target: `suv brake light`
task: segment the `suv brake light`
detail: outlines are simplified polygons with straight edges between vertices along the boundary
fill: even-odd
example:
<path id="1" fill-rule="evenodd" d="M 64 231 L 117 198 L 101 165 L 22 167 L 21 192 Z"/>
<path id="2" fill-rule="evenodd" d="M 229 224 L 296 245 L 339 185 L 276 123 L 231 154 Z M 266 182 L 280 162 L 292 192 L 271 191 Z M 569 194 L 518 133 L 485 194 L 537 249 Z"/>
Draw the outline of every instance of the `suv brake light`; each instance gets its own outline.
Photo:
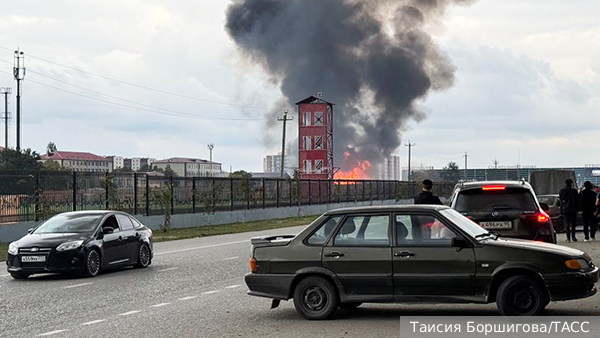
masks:
<path id="1" fill-rule="evenodd" d="M 537 219 L 538 223 L 546 223 L 550 221 L 550 219 L 549 215 L 542 211 L 539 214 L 538 212 Z"/>
<path id="2" fill-rule="evenodd" d="M 494 191 L 505 190 L 506 188 L 506 186 L 502 185 L 487 185 L 489 186 L 484 186 L 483 185 L 482 190 L 487 191 Z"/>

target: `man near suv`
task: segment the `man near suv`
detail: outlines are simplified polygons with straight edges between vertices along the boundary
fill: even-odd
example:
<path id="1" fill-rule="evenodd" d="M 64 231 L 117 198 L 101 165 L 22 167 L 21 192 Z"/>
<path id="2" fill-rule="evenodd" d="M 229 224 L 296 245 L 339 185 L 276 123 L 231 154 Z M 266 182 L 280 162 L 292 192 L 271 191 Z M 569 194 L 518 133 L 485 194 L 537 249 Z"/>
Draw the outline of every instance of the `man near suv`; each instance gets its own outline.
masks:
<path id="1" fill-rule="evenodd" d="M 567 242 L 571 242 L 571 238 L 575 243 L 577 241 L 576 234 L 576 215 L 580 208 L 580 201 L 579 196 L 577 190 L 572 187 L 573 181 L 572 179 L 566 179 L 565 183 L 565 187 L 561 188 L 559 192 L 559 197 L 561 204 L 561 213 L 563 217 L 563 221 L 565 228 L 567 238 Z"/>
<path id="2" fill-rule="evenodd" d="M 433 195 L 431 191 L 433 184 L 432 180 L 426 179 L 422 182 L 422 192 L 414 197 L 414 204 L 422 204 L 443 205 L 438 196 Z"/>
<path id="3" fill-rule="evenodd" d="M 584 241 L 590 240 L 590 234 L 592 240 L 595 240 L 596 226 L 596 219 L 595 215 L 596 207 L 596 194 L 590 181 L 584 181 L 584 190 L 580 192 L 580 195 L 582 207 L 582 215 L 584 226 L 584 234 L 585 238 Z"/>

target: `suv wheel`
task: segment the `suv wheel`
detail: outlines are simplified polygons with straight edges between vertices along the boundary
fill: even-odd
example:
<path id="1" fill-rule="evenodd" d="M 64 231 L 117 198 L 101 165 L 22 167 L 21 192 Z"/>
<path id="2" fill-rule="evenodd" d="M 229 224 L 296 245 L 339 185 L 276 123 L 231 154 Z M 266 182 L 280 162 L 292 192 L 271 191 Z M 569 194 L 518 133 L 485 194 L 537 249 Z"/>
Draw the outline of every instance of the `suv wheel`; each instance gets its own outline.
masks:
<path id="1" fill-rule="evenodd" d="M 329 281 L 324 278 L 316 276 L 312 276 L 304 279 L 299 282 L 294 291 L 294 305 L 298 313 L 305 318 L 311 320 L 321 320 L 330 318 L 336 312 L 339 302 L 338 294 L 336 289 Z"/>
<path id="2" fill-rule="evenodd" d="M 538 282 L 527 276 L 519 275 L 507 278 L 500 286 L 497 295 L 497 304 L 499 312 L 505 316 L 536 316 L 541 314 L 544 310 L 549 301 L 548 295 L 546 291 Z"/>

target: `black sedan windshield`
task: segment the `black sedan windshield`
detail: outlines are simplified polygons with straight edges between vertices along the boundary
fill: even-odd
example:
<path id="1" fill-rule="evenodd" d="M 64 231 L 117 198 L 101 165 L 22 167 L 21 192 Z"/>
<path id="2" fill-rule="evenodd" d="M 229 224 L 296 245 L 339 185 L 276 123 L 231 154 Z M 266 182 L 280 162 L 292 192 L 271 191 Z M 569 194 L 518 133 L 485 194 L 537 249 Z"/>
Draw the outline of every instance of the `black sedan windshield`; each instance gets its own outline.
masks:
<path id="1" fill-rule="evenodd" d="M 96 228 L 102 218 L 102 214 L 61 214 L 53 217 L 48 220 L 36 229 L 34 233 L 38 234 L 43 233 L 85 233 L 90 232 Z"/>

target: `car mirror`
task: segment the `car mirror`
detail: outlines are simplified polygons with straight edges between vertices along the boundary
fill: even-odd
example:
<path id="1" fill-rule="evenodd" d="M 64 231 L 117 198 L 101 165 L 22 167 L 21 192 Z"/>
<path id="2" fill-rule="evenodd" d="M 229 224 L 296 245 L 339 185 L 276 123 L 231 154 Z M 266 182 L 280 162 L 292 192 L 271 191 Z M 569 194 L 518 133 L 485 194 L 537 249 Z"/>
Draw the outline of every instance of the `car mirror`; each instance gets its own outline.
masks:
<path id="1" fill-rule="evenodd" d="M 456 236 L 451 239 L 451 246 L 456 247 L 462 248 L 465 247 L 469 247 L 470 245 L 469 243 L 464 237 L 460 236 Z"/>
<path id="2" fill-rule="evenodd" d="M 540 203 L 540 206 L 543 211 L 548 211 L 549 209 L 549 205 L 545 203 Z"/>
<path id="3" fill-rule="evenodd" d="M 110 227 L 104 227 L 102 231 L 103 234 L 109 234 L 114 232 L 114 229 Z"/>
<path id="4" fill-rule="evenodd" d="M 29 234 L 34 233 L 32 232 L 36 229 L 33 228 L 31 228 L 27 230 L 28 235 Z"/>

